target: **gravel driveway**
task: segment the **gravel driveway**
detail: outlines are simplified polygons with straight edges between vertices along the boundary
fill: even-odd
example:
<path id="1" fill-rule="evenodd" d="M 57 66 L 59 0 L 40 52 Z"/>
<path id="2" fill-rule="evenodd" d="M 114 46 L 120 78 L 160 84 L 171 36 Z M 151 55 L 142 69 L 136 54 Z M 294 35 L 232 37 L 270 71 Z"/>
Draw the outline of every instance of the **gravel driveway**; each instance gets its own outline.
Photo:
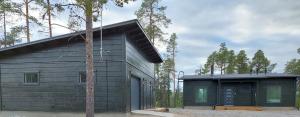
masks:
<path id="1" fill-rule="evenodd" d="M 271 110 L 265 111 L 252 111 L 234 110 L 224 110 L 220 111 L 210 110 L 201 110 L 183 109 L 170 109 L 170 113 L 174 113 L 175 115 L 175 117 L 300 117 L 300 111 L 295 110 L 281 111 L 269 111 Z"/>
<path id="2" fill-rule="evenodd" d="M 24 111 L 0 111 L 0 117 L 85 117 L 85 115 L 84 113 L 66 112 L 42 112 Z M 121 113 L 97 113 L 96 112 L 95 117 L 159 117 L 157 116 L 147 115 L 139 114 Z"/>

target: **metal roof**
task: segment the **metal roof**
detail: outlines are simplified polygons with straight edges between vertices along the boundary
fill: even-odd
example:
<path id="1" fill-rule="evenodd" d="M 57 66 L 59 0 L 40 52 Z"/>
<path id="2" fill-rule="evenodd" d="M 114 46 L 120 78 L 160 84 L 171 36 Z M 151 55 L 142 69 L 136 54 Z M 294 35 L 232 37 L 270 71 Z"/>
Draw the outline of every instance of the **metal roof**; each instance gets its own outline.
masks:
<path id="1" fill-rule="evenodd" d="M 146 34 L 145 33 L 141 25 L 137 19 L 132 19 L 134 20 L 130 20 L 113 24 L 109 25 L 103 26 L 103 35 L 104 35 L 110 32 L 110 33 L 117 32 L 123 32 L 127 34 L 127 36 L 132 37 L 135 43 L 138 47 L 146 56 L 151 62 L 158 63 L 162 62 L 162 58 L 157 50 L 150 41 Z M 50 38 L 41 39 L 36 41 L 34 41 L 27 43 L 19 44 L 12 46 L 0 49 L 0 55 L 4 55 L 7 53 L 13 53 L 15 54 L 21 50 L 19 49 L 33 48 L 34 46 L 45 47 L 47 47 L 44 45 L 50 45 L 46 43 L 52 43 L 53 45 L 51 46 L 55 46 L 54 44 L 56 44 L 55 41 L 59 41 L 71 39 L 69 38 L 78 36 L 86 34 L 85 33 L 85 29 L 81 31 L 75 32 L 57 36 Z M 98 32 L 100 31 L 100 27 L 92 29 L 94 30 L 94 37 L 96 37 Z"/>
<path id="2" fill-rule="evenodd" d="M 227 79 L 258 79 L 275 78 L 295 78 L 300 77 L 299 75 L 295 75 L 282 73 L 268 73 L 266 74 L 263 73 L 259 74 L 232 74 L 216 75 L 185 75 L 182 77 L 178 79 L 183 80 L 210 80 Z"/>

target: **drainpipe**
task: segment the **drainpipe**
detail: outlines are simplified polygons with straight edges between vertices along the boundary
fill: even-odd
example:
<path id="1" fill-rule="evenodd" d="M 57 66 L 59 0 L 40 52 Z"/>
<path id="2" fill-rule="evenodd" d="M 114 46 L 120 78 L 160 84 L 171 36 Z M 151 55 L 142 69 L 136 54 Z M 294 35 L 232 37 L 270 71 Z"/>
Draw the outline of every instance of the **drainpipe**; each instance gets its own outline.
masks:
<path id="1" fill-rule="evenodd" d="M 1 72 L 1 64 L 0 67 L 0 111 L 2 111 L 2 97 L 3 99 L 2 94 L 2 87 L 1 83 L 2 85 Z"/>
<path id="2" fill-rule="evenodd" d="M 180 83 L 179 79 L 181 72 L 184 78 L 184 72 L 182 71 L 181 70 L 178 74 L 177 86 L 177 96 L 174 96 L 177 97 L 178 95 L 178 99 L 180 99 L 180 90 L 179 87 L 180 89 L 179 85 L 179 81 Z M 184 108 L 184 102 L 183 104 L 184 100 L 183 102 L 183 96 L 182 98 L 182 108 Z"/>

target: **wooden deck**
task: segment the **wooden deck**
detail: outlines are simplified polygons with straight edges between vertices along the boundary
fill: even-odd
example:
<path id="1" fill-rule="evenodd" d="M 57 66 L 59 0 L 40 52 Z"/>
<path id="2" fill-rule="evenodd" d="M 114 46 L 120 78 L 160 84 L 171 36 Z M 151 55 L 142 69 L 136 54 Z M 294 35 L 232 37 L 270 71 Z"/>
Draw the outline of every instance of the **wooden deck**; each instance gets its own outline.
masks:
<path id="1" fill-rule="evenodd" d="M 257 111 L 261 111 L 264 110 L 260 107 L 256 106 L 215 106 L 215 110 L 242 110 Z"/>

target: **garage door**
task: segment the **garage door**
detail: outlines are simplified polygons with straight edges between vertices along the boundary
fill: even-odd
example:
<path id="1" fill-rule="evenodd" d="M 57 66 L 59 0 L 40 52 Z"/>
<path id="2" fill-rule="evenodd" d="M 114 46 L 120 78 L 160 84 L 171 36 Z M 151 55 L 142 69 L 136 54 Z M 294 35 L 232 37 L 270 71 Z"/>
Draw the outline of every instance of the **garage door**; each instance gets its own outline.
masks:
<path id="1" fill-rule="evenodd" d="M 132 112 L 134 110 L 139 110 L 140 108 L 140 79 L 136 78 L 137 77 L 132 77 L 131 82 L 131 108 Z"/>

